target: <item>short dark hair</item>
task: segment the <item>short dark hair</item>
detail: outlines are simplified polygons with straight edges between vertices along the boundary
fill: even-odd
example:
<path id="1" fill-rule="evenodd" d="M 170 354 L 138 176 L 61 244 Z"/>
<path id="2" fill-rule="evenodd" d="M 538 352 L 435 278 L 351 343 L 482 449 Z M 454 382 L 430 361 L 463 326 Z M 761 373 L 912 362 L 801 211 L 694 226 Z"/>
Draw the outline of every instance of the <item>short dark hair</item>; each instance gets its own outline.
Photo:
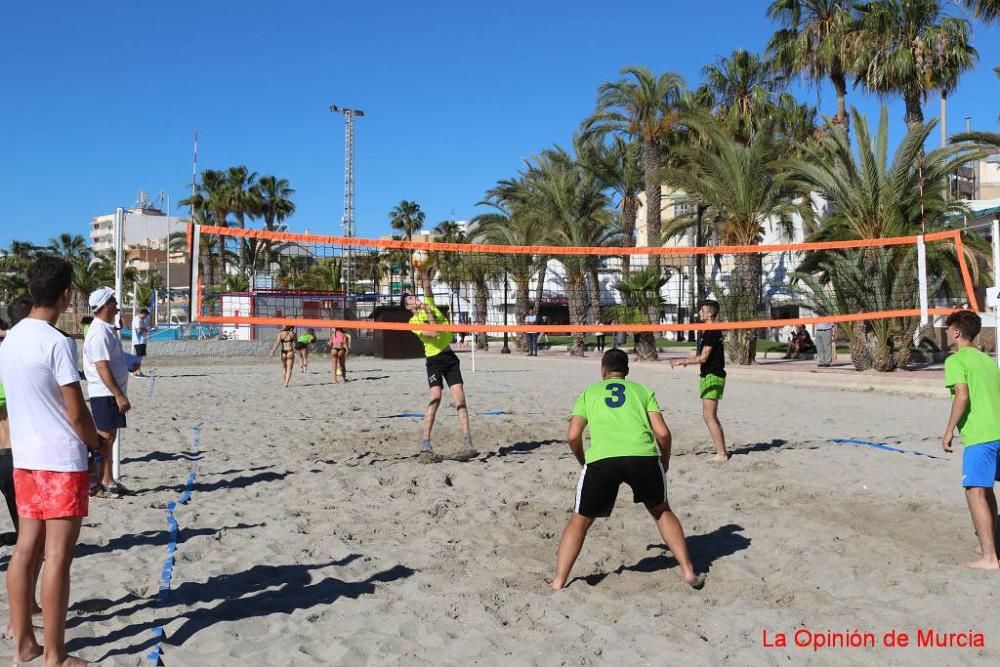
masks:
<path id="1" fill-rule="evenodd" d="M 33 306 L 33 301 L 30 295 L 26 293 L 21 293 L 12 303 L 8 305 L 7 313 L 11 321 L 11 326 L 15 325 L 27 316 L 30 312 Z"/>
<path id="2" fill-rule="evenodd" d="M 710 299 L 706 299 L 701 302 L 699 309 L 706 306 L 709 307 L 712 312 L 713 317 L 718 316 L 721 310 L 719 302 L 715 300 Z"/>
<path id="3" fill-rule="evenodd" d="M 146 308 L 145 307 L 140 309 L 139 313 L 148 315 L 150 311 Z"/>
<path id="4" fill-rule="evenodd" d="M 622 349 L 610 349 L 605 352 L 602 358 L 602 368 L 610 372 L 623 374 L 627 376 L 629 372 L 629 361 L 628 356 Z"/>
<path id="5" fill-rule="evenodd" d="M 405 308 L 406 308 L 406 301 L 408 297 L 412 296 L 411 294 L 407 292 L 403 292 L 401 295 L 400 300 L 400 307 Z"/>
<path id="6" fill-rule="evenodd" d="M 92 323 L 94 319 L 92 316 L 85 316 L 81 318 L 81 324 L 86 325 L 92 324 Z"/>
<path id="7" fill-rule="evenodd" d="M 969 310 L 962 310 L 951 314 L 946 318 L 945 325 L 947 327 L 955 326 L 960 331 L 962 338 L 971 341 L 978 335 L 981 329 L 981 320 L 977 313 Z"/>
<path id="8" fill-rule="evenodd" d="M 59 299 L 66 290 L 70 288 L 72 279 L 72 265 L 67 261 L 61 258 L 46 255 L 38 258 L 29 268 L 27 272 L 27 285 L 35 306 L 44 307 L 51 307 L 56 305 Z"/>

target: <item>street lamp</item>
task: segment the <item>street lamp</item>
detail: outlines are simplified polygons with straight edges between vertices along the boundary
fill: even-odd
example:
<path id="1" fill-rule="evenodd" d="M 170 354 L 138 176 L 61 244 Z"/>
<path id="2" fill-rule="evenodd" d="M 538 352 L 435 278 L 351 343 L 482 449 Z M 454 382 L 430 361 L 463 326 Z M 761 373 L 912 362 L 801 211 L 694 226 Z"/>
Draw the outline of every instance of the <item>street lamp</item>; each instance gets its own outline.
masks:
<path id="1" fill-rule="evenodd" d="M 329 108 L 332 113 L 340 113 L 344 115 L 345 121 L 345 173 L 343 226 L 347 237 L 353 237 L 355 232 L 354 225 L 354 117 L 364 117 L 364 112 L 359 109 L 344 108 L 333 104 Z M 348 246 L 345 267 L 345 281 L 346 292 L 344 298 L 344 307 L 346 312 L 348 295 L 352 292 L 353 264 L 353 246 Z"/>
<path id="2" fill-rule="evenodd" d="M 504 280 L 504 309 L 503 316 L 504 322 L 503 347 L 501 350 L 501 354 L 511 354 L 508 337 L 508 332 L 506 328 L 508 324 L 508 277 L 505 269 Z"/>

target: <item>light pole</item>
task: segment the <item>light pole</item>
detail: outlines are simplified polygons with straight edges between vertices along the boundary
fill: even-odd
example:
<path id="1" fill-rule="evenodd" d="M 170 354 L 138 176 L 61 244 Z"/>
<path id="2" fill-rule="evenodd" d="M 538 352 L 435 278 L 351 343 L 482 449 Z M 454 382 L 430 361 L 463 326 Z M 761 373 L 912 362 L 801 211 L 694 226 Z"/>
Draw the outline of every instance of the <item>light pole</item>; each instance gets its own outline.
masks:
<path id="1" fill-rule="evenodd" d="M 508 332 L 506 328 L 508 324 L 508 278 L 506 269 L 505 268 L 504 279 L 504 313 L 503 311 L 504 323 L 503 347 L 501 350 L 501 354 L 511 354 L 511 351 L 509 347 Z"/>
<path id="2" fill-rule="evenodd" d="M 353 237 L 355 233 L 354 224 L 354 117 L 364 117 L 363 110 L 339 107 L 334 104 L 329 107 L 331 112 L 343 114 L 345 119 L 345 167 L 343 227 L 348 238 Z M 353 246 L 348 246 L 344 269 L 345 279 L 345 290 L 344 305 L 345 311 L 347 306 L 347 296 L 352 292 L 353 262 Z"/>

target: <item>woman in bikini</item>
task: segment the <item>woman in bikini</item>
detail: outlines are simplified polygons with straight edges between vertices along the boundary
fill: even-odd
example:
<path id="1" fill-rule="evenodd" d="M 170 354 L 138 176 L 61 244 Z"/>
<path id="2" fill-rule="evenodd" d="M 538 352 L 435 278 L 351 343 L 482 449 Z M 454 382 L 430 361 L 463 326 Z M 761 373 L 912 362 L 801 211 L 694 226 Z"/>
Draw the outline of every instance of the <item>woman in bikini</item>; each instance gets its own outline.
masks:
<path id="1" fill-rule="evenodd" d="M 294 348 L 299 354 L 301 372 L 305 373 L 308 366 L 309 354 L 311 344 L 316 340 L 315 330 L 308 327 L 305 333 L 297 337 Z"/>
<path id="2" fill-rule="evenodd" d="M 293 373 L 295 358 L 295 349 L 296 337 L 293 325 L 286 325 L 278 331 L 275 341 L 269 356 L 273 357 L 274 353 L 280 347 L 280 356 L 282 363 L 284 375 L 283 378 L 283 385 L 287 388 Z"/>
<path id="3" fill-rule="evenodd" d="M 346 373 L 346 357 L 350 348 L 351 336 L 338 327 L 334 327 L 332 331 L 330 340 L 331 360 L 334 383 L 338 383 L 338 373 L 343 376 L 345 382 L 347 382 Z"/>

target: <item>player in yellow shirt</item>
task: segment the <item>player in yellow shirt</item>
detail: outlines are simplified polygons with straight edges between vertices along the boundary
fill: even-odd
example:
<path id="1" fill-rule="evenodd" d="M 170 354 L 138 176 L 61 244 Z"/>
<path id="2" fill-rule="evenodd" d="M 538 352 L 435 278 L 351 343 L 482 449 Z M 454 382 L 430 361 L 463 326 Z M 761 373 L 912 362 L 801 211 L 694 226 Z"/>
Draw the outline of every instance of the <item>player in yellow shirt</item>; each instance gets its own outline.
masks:
<path id="1" fill-rule="evenodd" d="M 443 385 L 447 382 L 457 411 L 463 436 L 464 448 L 460 458 L 467 459 L 476 455 L 471 436 L 468 410 L 459 360 L 450 346 L 453 334 L 446 331 L 426 331 L 416 328 L 412 331 L 423 343 L 426 360 L 427 375 L 430 388 L 430 400 L 424 418 L 420 453 L 426 457 L 434 457 L 431 445 L 431 433 L 441 400 Z M 404 294 L 402 300 L 403 306 L 412 313 L 410 324 L 417 325 L 429 323 L 445 325 L 448 321 L 434 303 L 429 269 L 420 273 L 424 295 L 422 300 L 412 294 Z"/>
<path id="2" fill-rule="evenodd" d="M 634 502 L 643 503 L 655 521 L 661 536 L 679 565 L 684 580 L 696 590 L 704 586 L 705 576 L 696 573 L 689 557 L 683 529 L 667 500 L 665 473 L 669 467 L 671 436 L 653 392 L 644 386 L 625 379 L 629 371 L 627 353 L 613 348 L 603 355 L 601 370 L 602 381 L 590 386 L 578 397 L 573 410 L 567 437 L 573 454 L 583 467 L 577 485 L 575 506 L 562 535 L 558 549 L 555 575 L 551 585 L 556 590 L 564 587 L 590 527 L 596 518 L 611 516 L 620 484 L 625 483 L 632 489 Z M 589 426 L 591 446 L 584 451 L 583 430 Z"/>

